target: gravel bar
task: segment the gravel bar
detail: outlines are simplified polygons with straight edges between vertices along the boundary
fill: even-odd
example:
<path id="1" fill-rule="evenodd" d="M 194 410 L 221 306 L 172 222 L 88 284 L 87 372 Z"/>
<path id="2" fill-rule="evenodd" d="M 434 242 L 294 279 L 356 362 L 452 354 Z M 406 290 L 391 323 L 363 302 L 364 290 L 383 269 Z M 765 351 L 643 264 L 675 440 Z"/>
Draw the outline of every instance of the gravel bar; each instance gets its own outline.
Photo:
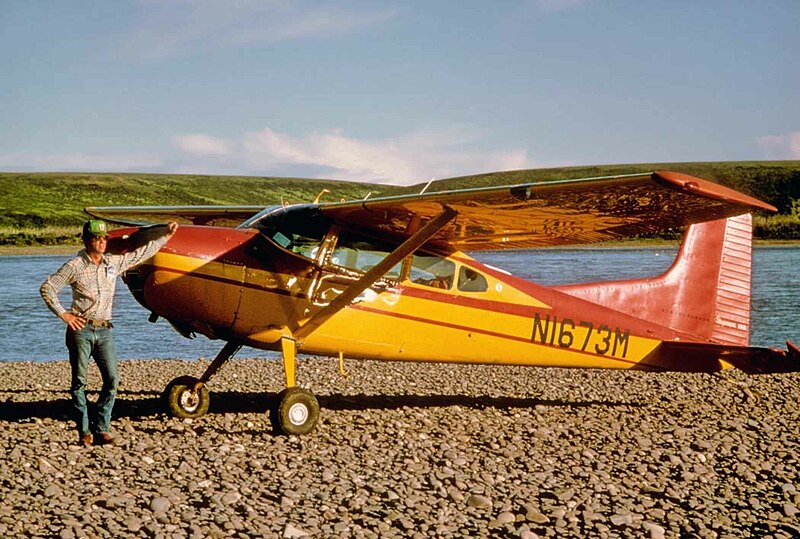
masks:
<path id="1" fill-rule="evenodd" d="M 0 537 L 298 538 L 303 537 L 535 537 L 663 538 L 800 537 L 800 475 L 798 461 L 800 374 L 749 377 L 735 370 L 724 376 L 360 361 L 346 360 L 347 377 L 338 374 L 338 360 L 310 358 L 299 361 L 298 383 L 315 391 L 323 411 L 316 431 L 300 437 L 276 435 L 266 411 L 282 387 L 282 364 L 274 360 L 233 359 L 210 381 L 211 407 L 207 416 L 190 421 L 167 416 L 161 393 L 172 377 L 201 374 L 208 361 L 142 360 L 121 362 L 121 384 L 113 425 L 120 442 L 113 446 L 81 448 L 68 415 L 68 363 L 0 363 Z M 90 399 L 95 400 L 100 383 L 95 367 L 90 370 Z"/>

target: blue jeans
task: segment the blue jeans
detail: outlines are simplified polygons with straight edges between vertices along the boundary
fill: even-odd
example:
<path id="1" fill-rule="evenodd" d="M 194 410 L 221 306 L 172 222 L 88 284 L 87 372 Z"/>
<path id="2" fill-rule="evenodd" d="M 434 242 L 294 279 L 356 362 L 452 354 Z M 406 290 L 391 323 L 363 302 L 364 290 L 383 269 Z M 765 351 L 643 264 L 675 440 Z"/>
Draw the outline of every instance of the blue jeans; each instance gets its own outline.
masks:
<path id="1" fill-rule="evenodd" d="M 90 357 L 93 357 L 99 369 L 103 383 L 98 402 L 98 408 L 95 428 L 96 432 L 109 432 L 112 411 L 116 398 L 119 380 L 118 365 L 111 328 L 94 327 L 89 324 L 77 333 L 67 328 L 66 340 L 72 372 L 71 391 L 77 429 L 82 435 L 91 432 L 85 390 Z"/>

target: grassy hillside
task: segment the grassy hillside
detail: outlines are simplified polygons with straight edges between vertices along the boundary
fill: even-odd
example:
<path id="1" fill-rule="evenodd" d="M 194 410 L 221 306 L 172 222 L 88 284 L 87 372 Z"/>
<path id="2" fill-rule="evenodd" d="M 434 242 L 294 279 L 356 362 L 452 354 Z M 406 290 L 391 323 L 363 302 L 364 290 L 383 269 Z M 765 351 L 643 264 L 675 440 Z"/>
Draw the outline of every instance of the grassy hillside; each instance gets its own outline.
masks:
<path id="1" fill-rule="evenodd" d="M 279 178 L 135 174 L 21 173 L 0 173 L 0 245 L 76 243 L 80 225 L 87 217 L 83 212 L 83 207 L 110 205 L 209 205 L 247 204 L 268 206 L 285 202 L 311 202 L 322 189 L 329 189 L 336 198 L 361 198 L 371 191 L 375 195 L 395 193 L 399 188 L 371 184 L 317 180 Z"/>
<path id="2" fill-rule="evenodd" d="M 157 205 L 242 204 L 269 205 L 284 202 L 310 202 L 323 189 L 330 189 L 328 200 L 361 198 L 371 191 L 373 196 L 418 192 L 422 186 L 403 187 L 338 181 L 278 178 L 137 174 L 16 173 L 0 173 L 0 245 L 76 243 L 78 227 L 85 218 L 83 207 L 94 205 Z M 758 217 L 756 225 L 756 237 L 778 239 L 800 239 L 800 161 L 778 162 L 661 163 L 558 168 L 501 172 L 441 180 L 433 183 L 428 191 L 622 174 L 654 170 L 669 170 L 687 173 L 723 184 L 767 201 L 779 208 L 780 216 Z"/>

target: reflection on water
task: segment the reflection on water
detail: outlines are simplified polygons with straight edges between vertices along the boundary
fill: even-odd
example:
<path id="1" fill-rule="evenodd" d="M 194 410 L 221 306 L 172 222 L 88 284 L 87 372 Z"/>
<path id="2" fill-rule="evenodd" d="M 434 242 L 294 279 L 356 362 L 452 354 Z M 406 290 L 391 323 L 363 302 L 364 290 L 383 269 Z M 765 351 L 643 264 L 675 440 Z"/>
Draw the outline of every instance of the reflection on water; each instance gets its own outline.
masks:
<path id="1" fill-rule="evenodd" d="M 6 334 L 0 352 L 0 361 L 48 361 L 66 358 L 63 336 L 64 325 L 48 311 L 38 293 L 38 288 L 45 278 L 67 260 L 69 256 L 0 256 L 0 288 L 2 295 L 0 319 Z M 514 251 L 479 253 L 476 257 L 485 263 L 507 270 L 516 275 L 545 284 L 555 284 L 650 276 L 663 272 L 671 263 L 677 251 L 669 249 L 578 249 L 564 250 Z M 751 339 L 753 346 L 782 346 L 786 338 L 800 340 L 800 319 L 797 306 L 800 301 L 800 281 L 794 268 L 800 267 L 800 248 L 757 248 L 754 252 Z M 147 322 L 147 313 L 132 297 L 123 283 L 119 280 L 114 310 L 116 342 L 120 358 L 212 358 L 221 348 L 223 343 L 200 337 L 192 341 L 181 337 L 163 319 L 154 324 Z M 277 357 L 274 353 L 245 349 L 239 355 L 250 357 Z M 66 288 L 62 293 L 62 302 L 68 306 L 70 291 Z"/>

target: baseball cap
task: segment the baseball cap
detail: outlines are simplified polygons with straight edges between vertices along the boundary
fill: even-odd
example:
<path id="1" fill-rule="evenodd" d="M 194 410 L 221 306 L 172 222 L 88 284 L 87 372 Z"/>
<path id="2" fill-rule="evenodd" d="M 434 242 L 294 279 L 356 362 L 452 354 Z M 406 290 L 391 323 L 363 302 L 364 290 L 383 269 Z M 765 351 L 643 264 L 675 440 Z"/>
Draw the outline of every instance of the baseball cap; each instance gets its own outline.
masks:
<path id="1" fill-rule="evenodd" d="M 82 236 L 85 237 L 95 236 L 98 237 L 103 237 L 108 235 L 108 229 L 107 225 L 104 221 L 100 220 L 90 220 L 85 222 L 83 226 Z"/>

